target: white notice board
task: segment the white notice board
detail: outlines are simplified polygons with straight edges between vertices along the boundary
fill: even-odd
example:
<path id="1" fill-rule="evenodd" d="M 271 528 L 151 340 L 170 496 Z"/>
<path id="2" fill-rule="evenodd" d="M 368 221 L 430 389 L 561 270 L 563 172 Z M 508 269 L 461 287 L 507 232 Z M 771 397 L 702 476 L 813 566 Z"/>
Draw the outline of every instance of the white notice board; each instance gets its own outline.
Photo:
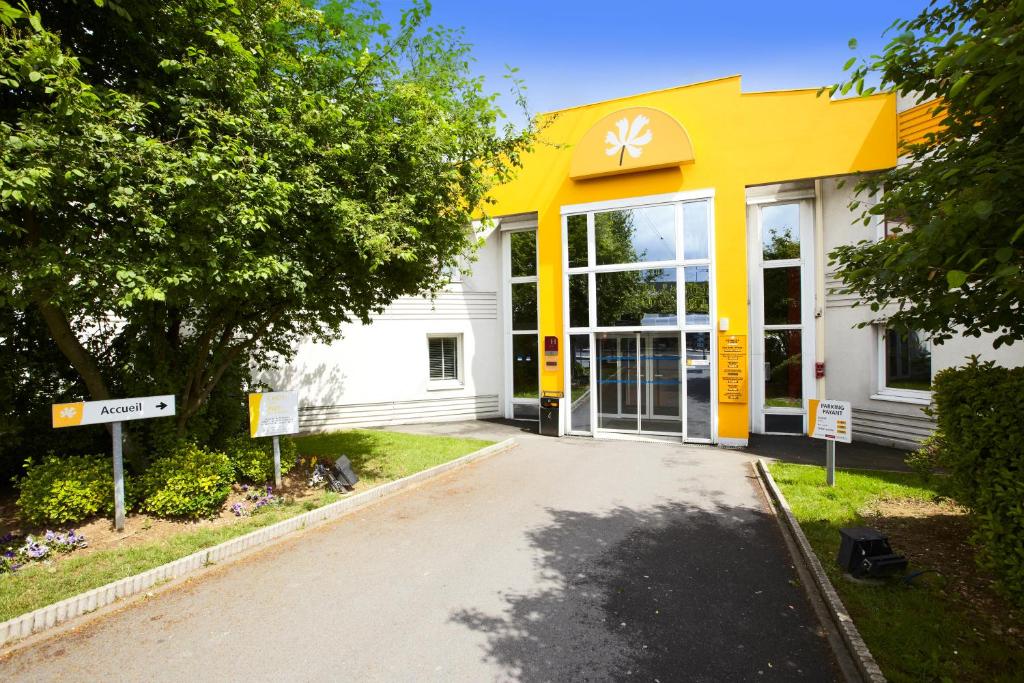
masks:
<path id="1" fill-rule="evenodd" d="M 824 439 L 847 443 L 852 442 L 852 408 L 850 403 L 839 401 L 810 399 L 808 406 L 808 434 L 813 438 Z"/>
<path id="2" fill-rule="evenodd" d="M 298 393 L 291 391 L 285 392 L 275 392 L 253 393 L 249 394 L 249 407 L 250 433 L 251 437 L 262 437 L 283 435 L 297 433 L 299 429 L 298 402 Z"/>

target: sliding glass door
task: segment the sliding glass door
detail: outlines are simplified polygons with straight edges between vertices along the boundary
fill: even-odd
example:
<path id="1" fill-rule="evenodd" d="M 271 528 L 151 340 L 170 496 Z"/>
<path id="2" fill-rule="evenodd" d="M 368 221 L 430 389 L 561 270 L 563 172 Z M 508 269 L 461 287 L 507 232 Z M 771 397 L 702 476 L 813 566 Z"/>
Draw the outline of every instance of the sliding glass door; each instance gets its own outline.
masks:
<path id="1" fill-rule="evenodd" d="M 598 363 L 597 387 L 597 428 L 621 432 L 678 435 L 682 434 L 683 387 L 681 377 L 680 333 L 625 333 L 625 334 L 597 334 Z"/>

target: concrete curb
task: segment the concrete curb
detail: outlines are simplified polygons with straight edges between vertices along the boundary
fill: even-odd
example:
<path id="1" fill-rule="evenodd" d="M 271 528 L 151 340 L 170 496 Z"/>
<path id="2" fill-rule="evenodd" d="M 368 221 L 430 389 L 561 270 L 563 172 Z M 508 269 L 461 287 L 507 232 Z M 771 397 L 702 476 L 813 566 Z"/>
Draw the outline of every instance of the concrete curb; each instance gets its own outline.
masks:
<path id="1" fill-rule="evenodd" d="M 863 640 L 853 621 L 832 585 L 794 515 L 786 499 L 772 477 L 763 459 L 757 459 L 757 472 L 777 505 L 786 528 L 791 535 L 802 557 L 796 559 L 802 560 L 811 575 L 833 621 L 849 654 L 864 680 L 873 683 L 884 683 L 886 679 Z"/>
<path id="2" fill-rule="evenodd" d="M 0 623 L 0 647 L 29 636 L 49 629 L 113 603 L 117 600 L 136 595 L 157 584 L 182 577 L 296 531 L 323 523 L 479 459 L 513 448 L 518 444 L 514 438 L 509 438 L 450 461 L 397 480 L 376 487 L 350 497 L 301 514 L 130 577 L 122 579 Z"/>

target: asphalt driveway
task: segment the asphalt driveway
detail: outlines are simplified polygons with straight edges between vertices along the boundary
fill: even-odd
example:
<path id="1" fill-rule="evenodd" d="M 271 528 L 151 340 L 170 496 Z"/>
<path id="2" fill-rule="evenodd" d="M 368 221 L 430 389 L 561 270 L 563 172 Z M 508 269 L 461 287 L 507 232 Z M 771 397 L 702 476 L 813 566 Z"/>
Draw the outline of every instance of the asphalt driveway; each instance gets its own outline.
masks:
<path id="1" fill-rule="evenodd" d="M 777 525 L 765 509 L 742 453 L 662 444 L 545 438 L 522 434 L 520 447 L 461 469 L 444 478 L 297 537 L 38 644 L 0 662 L 0 677 L 10 680 L 246 680 L 558 681 L 635 679 L 648 681 L 833 680 L 838 676 L 826 642 L 798 584 Z"/>

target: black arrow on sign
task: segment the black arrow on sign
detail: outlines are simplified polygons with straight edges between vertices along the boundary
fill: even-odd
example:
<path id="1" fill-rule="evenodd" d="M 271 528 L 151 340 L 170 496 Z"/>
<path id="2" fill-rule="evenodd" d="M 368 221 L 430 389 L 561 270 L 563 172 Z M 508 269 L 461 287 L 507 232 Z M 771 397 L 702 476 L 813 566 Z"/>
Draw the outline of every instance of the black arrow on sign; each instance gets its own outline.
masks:
<path id="1" fill-rule="evenodd" d="M 160 403 L 156 404 L 156 407 L 162 410 L 166 408 L 167 406 L 166 402 L 161 401 Z"/>

